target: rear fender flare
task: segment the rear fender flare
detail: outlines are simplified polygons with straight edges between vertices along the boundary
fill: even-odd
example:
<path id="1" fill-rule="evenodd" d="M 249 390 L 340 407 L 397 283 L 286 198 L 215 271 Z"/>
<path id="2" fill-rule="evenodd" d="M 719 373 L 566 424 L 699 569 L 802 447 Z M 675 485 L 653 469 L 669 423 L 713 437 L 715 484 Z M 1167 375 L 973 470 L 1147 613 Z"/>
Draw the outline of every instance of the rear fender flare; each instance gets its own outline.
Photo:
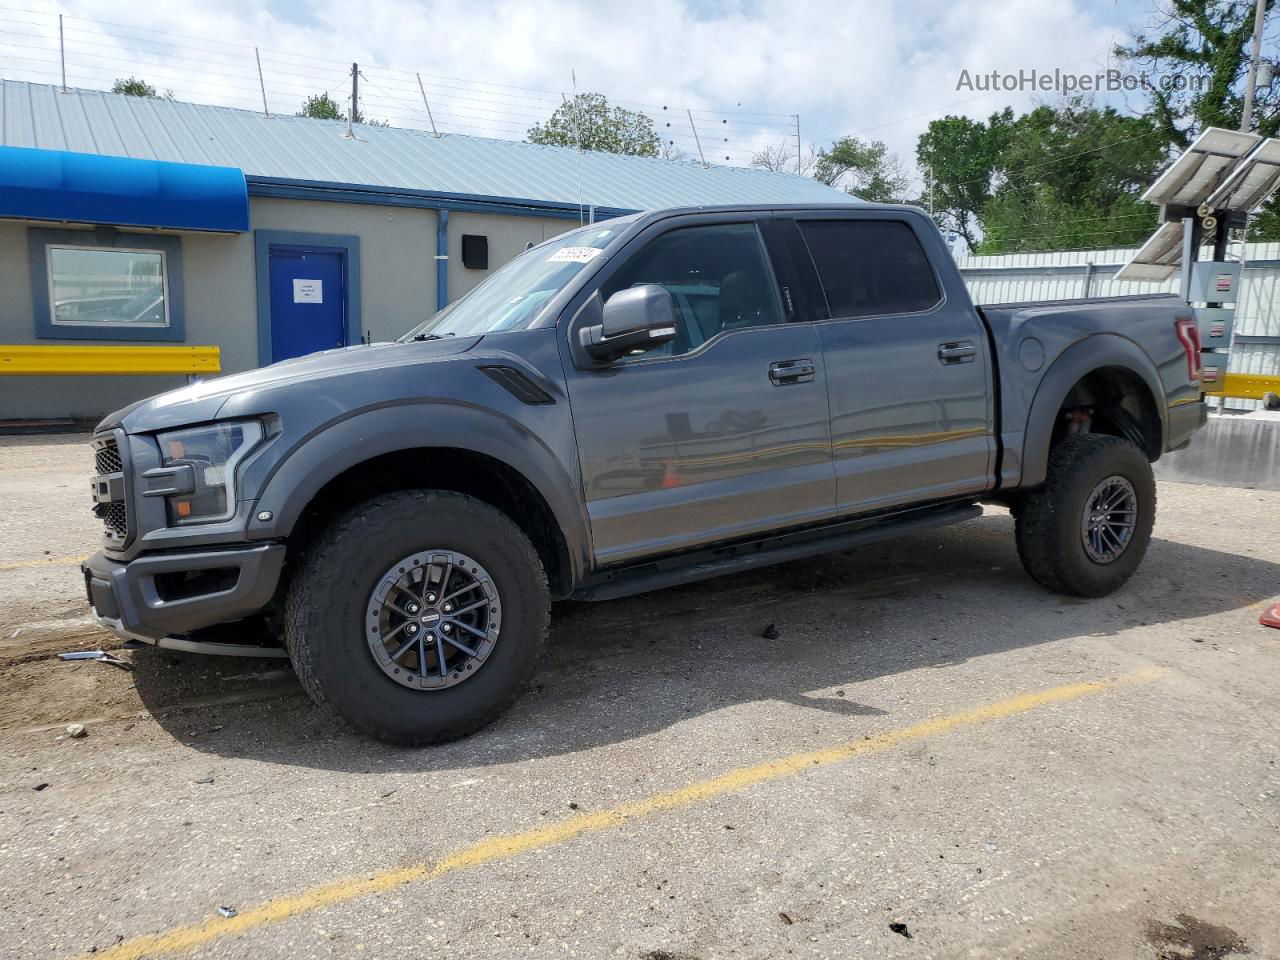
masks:
<path id="1" fill-rule="evenodd" d="M 1147 387 L 1155 403 L 1161 426 L 1161 450 L 1167 431 L 1167 411 L 1165 394 L 1155 367 L 1149 357 L 1131 340 L 1116 334 L 1096 334 L 1075 343 L 1059 354 L 1040 381 L 1029 411 L 1023 436 L 1022 469 L 1018 487 L 1031 487 L 1043 483 L 1046 478 L 1051 438 L 1059 410 L 1074 385 L 1091 372 L 1108 367 L 1121 368 L 1137 376 Z"/>

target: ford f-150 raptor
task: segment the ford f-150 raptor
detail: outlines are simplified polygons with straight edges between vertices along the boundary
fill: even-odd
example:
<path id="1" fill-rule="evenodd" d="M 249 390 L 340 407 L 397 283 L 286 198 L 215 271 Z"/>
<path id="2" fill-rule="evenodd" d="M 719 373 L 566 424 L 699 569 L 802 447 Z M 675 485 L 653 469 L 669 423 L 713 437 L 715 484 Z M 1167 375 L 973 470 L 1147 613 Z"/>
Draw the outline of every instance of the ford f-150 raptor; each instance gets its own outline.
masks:
<path id="1" fill-rule="evenodd" d="M 94 510 L 105 525 L 105 548 L 83 565 L 95 615 L 122 636 L 167 646 L 211 650 L 249 636 L 278 637 L 310 696 L 364 734 L 409 746 L 467 735 L 495 717 L 520 693 L 543 646 L 552 599 L 606 599 L 834 550 L 972 518 L 986 501 L 1011 507 L 1018 551 L 1029 576 L 1053 591 L 1098 597 L 1128 580 L 1148 547 L 1156 504 L 1151 464 L 1205 423 L 1197 320 L 1176 296 L 1150 296 L 975 307 L 933 221 L 914 207 L 865 205 L 702 208 L 648 212 L 578 228 L 530 249 L 397 341 L 332 350 L 168 392 L 108 416 L 95 432 Z"/>

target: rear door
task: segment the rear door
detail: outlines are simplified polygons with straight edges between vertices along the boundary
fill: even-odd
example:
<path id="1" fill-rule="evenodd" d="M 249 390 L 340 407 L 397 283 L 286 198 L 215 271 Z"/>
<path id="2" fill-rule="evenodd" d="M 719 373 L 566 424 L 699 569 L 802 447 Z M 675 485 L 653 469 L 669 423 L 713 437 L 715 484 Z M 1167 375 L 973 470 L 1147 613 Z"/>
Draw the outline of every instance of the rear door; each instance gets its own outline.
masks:
<path id="1" fill-rule="evenodd" d="M 846 515 L 977 493 L 990 487 L 995 446 L 993 393 L 989 388 L 992 370 L 985 327 L 963 290 L 948 290 L 929 258 L 949 255 L 923 218 L 886 216 L 883 210 L 797 218 L 796 228 L 817 272 L 828 318 L 816 324 L 826 362 L 839 513 Z"/>
<path id="2" fill-rule="evenodd" d="M 598 289 L 603 298 L 645 282 L 662 285 L 675 300 L 678 339 L 600 370 L 574 366 L 566 344 L 566 374 L 597 563 L 605 565 L 828 519 L 834 516 L 835 483 L 831 462 L 826 383 L 817 331 L 811 322 L 796 322 L 764 246 L 759 216 L 728 214 L 662 221 L 630 244 L 601 272 Z M 565 337 L 577 336 L 571 322 Z"/>

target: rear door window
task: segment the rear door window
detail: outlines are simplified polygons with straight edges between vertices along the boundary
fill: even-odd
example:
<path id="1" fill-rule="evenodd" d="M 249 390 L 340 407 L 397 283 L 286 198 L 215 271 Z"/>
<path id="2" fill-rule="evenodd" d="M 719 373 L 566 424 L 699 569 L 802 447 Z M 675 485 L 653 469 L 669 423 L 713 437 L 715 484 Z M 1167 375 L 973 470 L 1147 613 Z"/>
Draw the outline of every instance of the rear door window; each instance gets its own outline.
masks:
<path id="1" fill-rule="evenodd" d="M 812 220 L 798 223 L 818 272 L 832 318 L 851 318 L 927 311 L 942 299 L 933 268 L 912 229 L 901 221 L 853 220 Z"/>

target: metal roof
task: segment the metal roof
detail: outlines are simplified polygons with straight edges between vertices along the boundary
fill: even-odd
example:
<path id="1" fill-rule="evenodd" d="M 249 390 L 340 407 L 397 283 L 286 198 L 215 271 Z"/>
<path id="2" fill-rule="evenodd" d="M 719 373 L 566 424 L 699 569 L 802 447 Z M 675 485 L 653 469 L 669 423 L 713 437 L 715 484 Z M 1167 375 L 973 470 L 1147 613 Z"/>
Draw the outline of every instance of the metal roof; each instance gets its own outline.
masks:
<path id="1" fill-rule="evenodd" d="M 363 186 L 576 205 L 582 203 L 616 211 L 723 204 L 858 203 L 856 198 L 807 178 L 764 170 L 627 156 L 452 134 L 356 124 L 356 139 L 346 138 L 346 122 L 261 114 L 240 109 L 73 89 L 64 94 L 55 86 L 0 79 L 0 144 L 5 145 L 240 168 L 246 177 Z"/>

